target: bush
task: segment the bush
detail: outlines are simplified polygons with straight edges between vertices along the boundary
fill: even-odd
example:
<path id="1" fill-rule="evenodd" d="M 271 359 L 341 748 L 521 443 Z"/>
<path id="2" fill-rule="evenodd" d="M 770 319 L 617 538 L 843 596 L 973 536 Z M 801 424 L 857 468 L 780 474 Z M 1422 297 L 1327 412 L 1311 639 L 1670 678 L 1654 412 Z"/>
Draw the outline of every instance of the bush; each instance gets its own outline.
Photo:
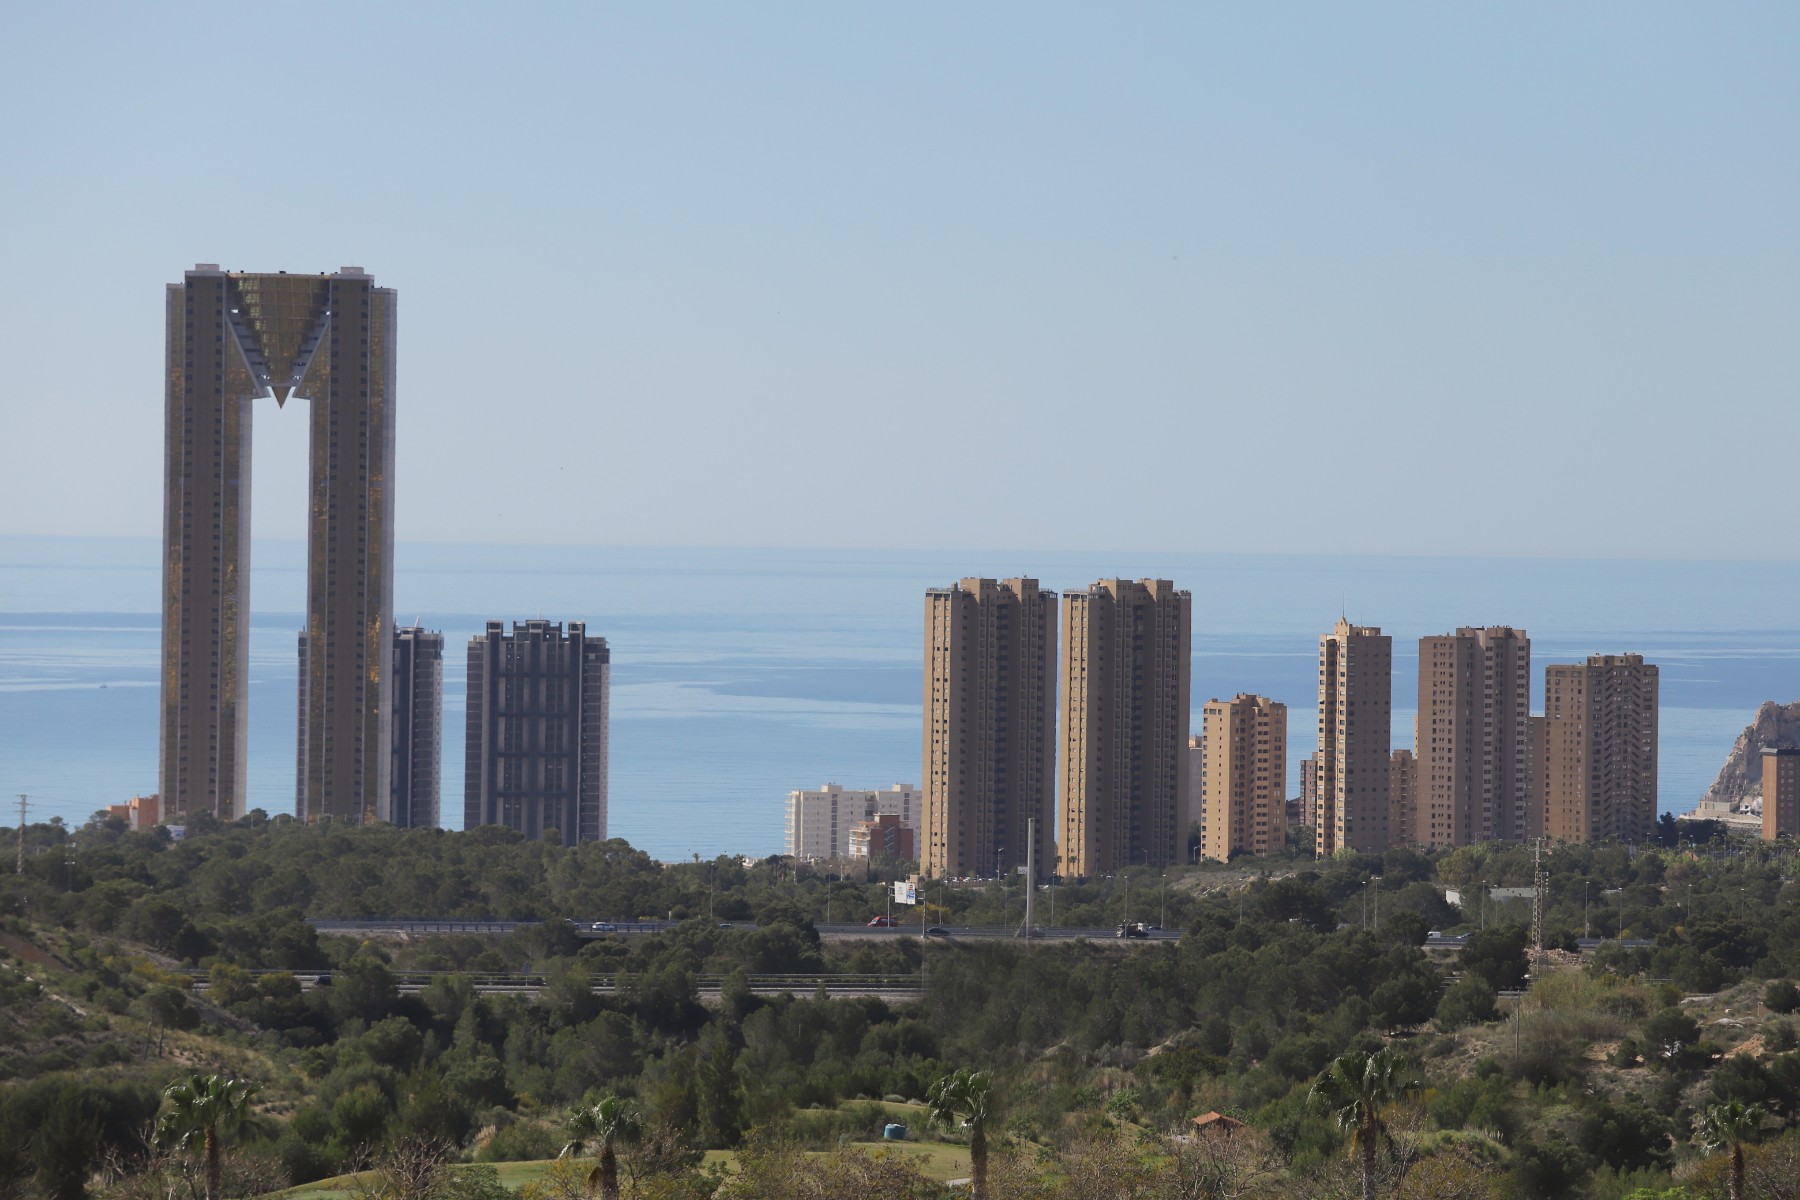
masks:
<path id="1" fill-rule="evenodd" d="M 561 1134 L 549 1125 L 531 1121 L 521 1121 L 496 1132 L 478 1152 L 475 1159 L 484 1162 L 520 1161 L 551 1158 L 557 1155 L 565 1143 Z"/>
<path id="2" fill-rule="evenodd" d="M 1438 1005 L 1435 1019 L 1440 1029 L 1449 1032 L 1468 1026 L 1492 1021 L 1496 1015 L 1496 992 L 1483 977 L 1469 972 L 1447 990 Z"/>
<path id="3" fill-rule="evenodd" d="M 1785 1015 L 1800 1009 L 1800 987 L 1792 981 L 1783 979 L 1771 982 L 1764 991 L 1763 1004 L 1773 1012 Z"/>

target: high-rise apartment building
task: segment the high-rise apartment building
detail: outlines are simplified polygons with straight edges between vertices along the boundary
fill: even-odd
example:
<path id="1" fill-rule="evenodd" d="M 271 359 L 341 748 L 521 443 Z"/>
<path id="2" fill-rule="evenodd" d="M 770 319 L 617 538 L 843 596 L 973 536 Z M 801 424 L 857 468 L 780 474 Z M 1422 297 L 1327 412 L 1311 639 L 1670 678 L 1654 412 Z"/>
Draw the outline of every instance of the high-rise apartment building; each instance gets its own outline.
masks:
<path id="1" fill-rule="evenodd" d="M 1063 757 L 1062 874 L 1079 877 L 1100 874 L 1133 865 L 1160 866 L 1185 860 L 1185 830 L 1177 830 L 1177 817 L 1187 788 L 1191 626 L 1191 596 L 1166 580 L 1111 580 L 1063 594 Z"/>
<path id="2" fill-rule="evenodd" d="M 856 824 L 887 816 L 895 818 L 902 827 L 913 832 L 909 845 L 916 845 L 923 812 L 923 794 L 917 785 L 897 784 L 882 790 L 846 789 L 832 782 L 816 790 L 790 790 L 786 803 L 786 855 L 804 859 L 826 859 L 851 855 L 851 836 Z"/>
<path id="3" fill-rule="evenodd" d="M 1553 840 L 1576 842 L 1614 838 L 1631 843 L 1646 841 L 1654 834 L 1657 806 L 1659 671 L 1639 655 L 1591 655 L 1584 664 L 1555 664 L 1546 666 L 1541 779 L 1543 833 Z"/>
<path id="4" fill-rule="evenodd" d="M 1392 640 L 1377 627 L 1355 626 L 1340 618 L 1331 633 L 1321 637 L 1319 652 L 1319 722 L 1316 760 L 1315 843 L 1317 856 L 1327 857 L 1342 849 L 1378 853 L 1389 846 Z"/>
<path id="5" fill-rule="evenodd" d="M 328 276 L 236 273 L 203 263 L 168 288 L 165 388 L 165 469 L 162 662 L 159 747 L 163 816 L 174 824 L 201 810 L 231 820 L 245 813 L 248 697 L 251 404 L 261 398 L 309 398 L 310 447 L 307 594 L 308 669 L 303 816 L 361 821 L 376 815 L 388 792 L 395 387 L 396 295 L 353 266 Z"/>
<path id="6" fill-rule="evenodd" d="M 1766 747 L 1762 750 L 1762 818 L 1761 835 L 1764 840 L 1773 841 L 1779 838 L 1800 836 L 1800 748 Z"/>
<path id="7" fill-rule="evenodd" d="M 1489 840 L 1524 841 L 1535 834 L 1534 799 L 1539 791 L 1532 778 L 1529 722 L 1530 680 L 1530 644 L 1526 631 L 1501 626 L 1484 628 L 1459 628 L 1454 634 L 1425 637 L 1420 642 L 1418 709 L 1415 738 L 1419 772 L 1417 814 L 1412 840 L 1427 848 L 1473 844 Z"/>
<path id="8" fill-rule="evenodd" d="M 1206 760 L 1206 775 L 1203 856 L 1223 862 L 1236 853 L 1263 855 L 1286 848 L 1286 706 L 1264 697 L 1241 694 L 1228 701 L 1211 700 L 1203 707 L 1203 741 Z"/>
<path id="9" fill-rule="evenodd" d="M 1188 761 L 1186 792 L 1177 823 L 1181 845 L 1180 862 L 1191 862 L 1204 853 L 1205 837 L 1205 808 L 1204 797 L 1206 774 L 1206 759 L 1205 740 L 1202 734 L 1190 734 L 1186 754 Z M 1198 837 L 1198 845 L 1190 844 Z"/>
<path id="10" fill-rule="evenodd" d="M 390 797 L 386 819 L 403 828 L 437 828 L 440 824 L 440 787 L 442 744 L 442 664 L 444 641 L 442 633 L 408 625 L 395 631 L 392 665 L 393 690 L 392 743 L 393 760 L 390 775 Z"/>
<path id="11" fill-rule="evenodd" d="M 922 874 L 939 878 L 1008 874 L 1028 860 L 1029 821 L 1036 819 L 1035 861 L 1039 875 L 1051 875 L 1056 773 L 1056 597 L 1033 579 L 967 578 L 950 588 L 929 590 L 925 596 L 923 761 L 924 813 L 920 858 Z"/>
<path id="12" fill-rule="evenodd" d="M 610 657 L 605 639 L 587 636 L 582 622 L 559 623 L 533 620 L 514 624 L 510 635 L 501 621 L 488 621 L 484 634 L 469 641 L 464 828 L 501 824 L 534 839 L 551 830 L 558 831 L 565 846 L 607 839 L 608 724 Z"/>
<path id="13" fill-rule="evenodd" d="M 1410 840 L 1407 832 L 1416 826 L 1418 763 L 1413 751 L 1401 748 L 1392 750 L 1389 762 L 1389 799 L 1388 822 L 1391 845 L 1407 844 Z"/>
<path id="14" fill-rule="evenodd" d="M 1317 751 L 1300 760 L 1298 798 L 1298 824 L 1315 832 L 1318 827 L 1318 775 L 1319 755 Z"/>

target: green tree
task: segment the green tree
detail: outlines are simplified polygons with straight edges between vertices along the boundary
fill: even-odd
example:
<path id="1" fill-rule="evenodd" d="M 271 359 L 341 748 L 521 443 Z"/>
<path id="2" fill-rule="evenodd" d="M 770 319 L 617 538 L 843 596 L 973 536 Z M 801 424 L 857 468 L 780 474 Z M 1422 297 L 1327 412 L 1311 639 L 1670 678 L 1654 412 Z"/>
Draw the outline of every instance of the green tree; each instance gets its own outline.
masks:
<path id="1" fill-rule="evenodd" d="M 570 1140 L 561 1153 L 566 1156 L 578 1156 L 591 1143 L 597 1150 L 596 1164 L 587 1179 L 589 1194 L 603 1200 L 618 1200 L 619 1192 L 617 1151 L 620 1147 L 633 1144 L 642 1136 L 642 1121 L 635 1107 L 615 1095 L 608 1095 L 596 1103 L 579 1107 L 570 1114 L 566 1128 Z"/>
<path id="2" fill-rule="evenodd" d="M 1745 1179 L 1744 1145 L 1759 1140 L 1762 1125 L 1768 1114 L 1760 1105 L 1745 1105 L 1740 1101 L 1734 1100 L 1724 1104 L 1710 1106 L 1700 1116 L 1697 1133 L 1700 1141 L 1713 1151 L 1726 1150 L 1729 1154 L 1728 1188 L 1730 1200 L 1743 1200 Z"/>
<path id="3" fill-rule="evenodd" d="M 206 1200 L 221 1200 L 222 1143 L 248 1126 L 252 1118 L 251 1101 L 257 1090 L 257 1085 L 241 1080 L 197 1073 L 170 1083 L 163 1093 L 170 1106 L 157 1122 L 155 1138 L 164 1147 L 189 1153 L 198 1145 L 203 1157 Z"/>
<path id="4" fill-rule="evenodd" d="M 1385 1114 L 1395 1104 L 1414 1097 L 1420 1089 L 1420 1083 L 1392 1050 L 1384 1049 L 1368 1055 L 1350 1053 L 1331 1063 L 1312 1086 L 1310 1100 L 1331 1112 L 1341 1128 L 1351 1133 L 1351 1149 L 1359 1154 L 1363 1200 L 1375 1200 L 1377 1156 L 1382 1145 L 1391 1141 Z"/>
<path id="5" fill-rule="evenodd" d="M 987 1072 L 963 1068 L 939 1079 L 930 1088 L 927 1095 L 930 1119 L 948 1128 L 963 1126 L 969 1130 L 971 1165 L 971 1200 L 987 1200 L 987 1129 L 997 1113 L 990 1077 Z"/>

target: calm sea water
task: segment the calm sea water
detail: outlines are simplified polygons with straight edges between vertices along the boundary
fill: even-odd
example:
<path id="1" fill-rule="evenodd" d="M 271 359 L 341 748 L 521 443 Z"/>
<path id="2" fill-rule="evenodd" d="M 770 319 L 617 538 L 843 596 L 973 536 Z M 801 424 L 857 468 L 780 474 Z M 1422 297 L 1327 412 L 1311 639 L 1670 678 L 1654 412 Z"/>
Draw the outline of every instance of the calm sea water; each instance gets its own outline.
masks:
<path id="1" fill-rule="evenodd" d="M 398 548 L 395 615 L 446 633 L 444 809 L 449 824 L 461 823 L 465 640 L 490 619 L 584 620 L 613 650 L 611 832 L 664 859 L 719 852 L 778 853 L 786 791 L 831 781 L 866 788 L 919 779 L 922 591 L 970 574 L 1035 576 L 1052 588 L 1081 587 L 1102 576 L 1167 577 L 1194 592 L 1194 729 L 1204 700 L 1248 690 L 1290 705 L 1290 790 L 1316 721 L 1316 640 L 1342 612 L 1395 636 L 1394 744 L 1411 746 L 1417 638 L 1461 625 L 1514 624 L 1531 632 L 1535 706 L 1541 701 L 1542 663 L 1637 651 L 1662 667 L 1661 807 L 1679 812 L 1692 807 L 1761 701 L 1800 699 L 1800 635 L 1792 616 L 1800 563 L 1711 563 L 978 552 L 900 552 L 484 546 L 425 543 Z M 31 795 L 34 816 L 82 821 L 98 807 L 156 787 L 159 568 L 156 540 L 0 538 L 0 790 Z M 293 811 L 296 668 L 294 636 L 303 610 L 304 558 L 299 542 L 258 543 L 252 585 L 250 804 L 274 812 Z"/>

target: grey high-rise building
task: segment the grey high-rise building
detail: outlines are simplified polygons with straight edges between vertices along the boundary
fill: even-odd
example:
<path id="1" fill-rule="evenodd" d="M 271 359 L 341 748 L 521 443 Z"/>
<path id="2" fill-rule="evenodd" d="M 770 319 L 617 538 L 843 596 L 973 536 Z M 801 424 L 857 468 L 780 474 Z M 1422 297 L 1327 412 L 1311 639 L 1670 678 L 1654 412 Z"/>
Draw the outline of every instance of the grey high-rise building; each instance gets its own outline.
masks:
<path id="1" fill-rule="evenodd" d="M 440 787 L 442 740 L 442 664 L 444 644 L 443 633 L 409 625 L 396 630 L 393 648 L 392 671 L 393 680 L 392 763 L 390 774 L 390 802 L 386 819 L 403 828 L 437 828 L 440 824 Z"/>
<path id="2" fill-rule="evenodd" d="M 503 825 L 534 839 L 554 829 L 565 845 L 606 839 L 610 657 L 605 639 L 586 636 L 584 624 L 534 620 L 515 624 L 509 635 L 503 622 L 493 621 L 469 643 L 464 827 L 470 829 L 485 825 Z"/>
<path id="3" fill-rule="evenodd" d="M 165 818 L 175 823 L 198 811 L 233 820 L 246 810 L 251 464 L 251 406 L 256 400 L 308 398 L 310 424 L 305 707 L 301 714 L 299 815 L 364 821 L 378 814 L 389 791 L 396 296 L 357 267 L 328 275 L 250 274 L 201 264 L 168 289 L 165 388 L 165 475 L 162 662 L 159 746 L 161 794 Z"/>

